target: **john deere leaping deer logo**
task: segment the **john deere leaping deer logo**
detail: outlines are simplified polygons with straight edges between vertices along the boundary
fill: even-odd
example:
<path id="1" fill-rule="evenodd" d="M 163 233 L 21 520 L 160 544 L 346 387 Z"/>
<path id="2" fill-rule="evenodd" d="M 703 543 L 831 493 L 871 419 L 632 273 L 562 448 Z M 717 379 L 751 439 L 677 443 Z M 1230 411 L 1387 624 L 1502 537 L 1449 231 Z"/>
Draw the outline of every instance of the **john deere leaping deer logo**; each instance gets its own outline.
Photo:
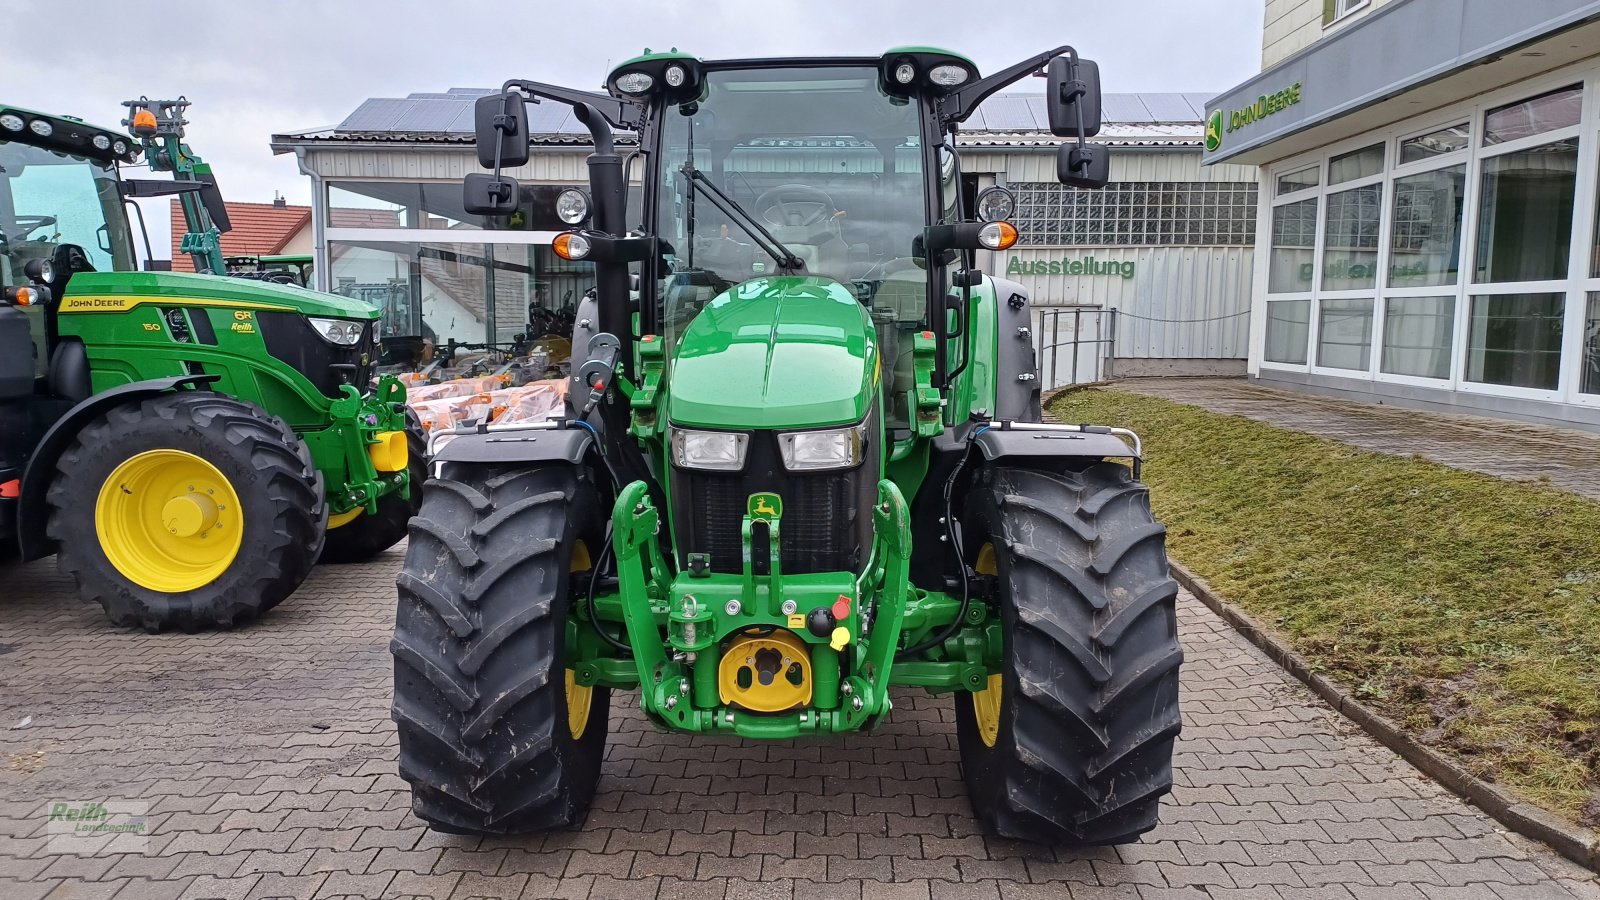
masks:
<path id="1" fill-rule="evenodd" d="M 763 492 L 750 495 L 748 499 L 748 513 L 751 519 L 764 520 L 769 520 L 781 518 L 782 512 L 782 500 L 776 493 Z"/>

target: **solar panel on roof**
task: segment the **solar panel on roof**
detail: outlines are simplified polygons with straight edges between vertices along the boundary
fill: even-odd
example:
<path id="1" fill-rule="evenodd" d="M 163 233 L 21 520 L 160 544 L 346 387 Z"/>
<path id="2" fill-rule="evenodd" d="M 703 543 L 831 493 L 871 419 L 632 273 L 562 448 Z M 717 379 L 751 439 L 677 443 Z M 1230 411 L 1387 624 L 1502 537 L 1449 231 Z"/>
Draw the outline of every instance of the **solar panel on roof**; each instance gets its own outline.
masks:
<path id="1" fill-rule="evenodd" d="M 394 125 L 399 119 L 404 107 L 410 100 L 374 98 L 365 101 L 335 128 L 340 131 L 385 131 L 394 130 Z"/>
<path id="2" fill-rule="evenodd" d="M 1040 127 L 1037 116 L 1043 112 L 1043 96 L 1013 95 L 996 95 L 979 106 L 977 118 L 981 117 L 981 123 L 969 123 L 969 127 L 989 131 L 1032 131 Z"/>
<path id="3" fill-rule="evenodd" d="M 1139 95 L 1152 116 L 1152 122 L 1178 122 L 1191 121 L 1196 118 L 1192 109 L 1183 95 L 1172 93 L 1152 93 Z"/>
<path id="4" fill-rule="evenodd" d="M 1105 121 L 1121 123 L 1141 123 L 1151 121 L 1151 117 L 1140 96 L 1136 94 L 1109 93 L 1103 96 L 1102 117 Z"/>
<path id="5" fill-rule="evenodd" d="M 398 122 L 393 126 L 395 130 L 406 132 L 431 133 L 446 132 L 464 110 L 470 111 L 472 104 L 468 101 L 460 99 L 450 100 L 425 100 L 409 101 Z"/>

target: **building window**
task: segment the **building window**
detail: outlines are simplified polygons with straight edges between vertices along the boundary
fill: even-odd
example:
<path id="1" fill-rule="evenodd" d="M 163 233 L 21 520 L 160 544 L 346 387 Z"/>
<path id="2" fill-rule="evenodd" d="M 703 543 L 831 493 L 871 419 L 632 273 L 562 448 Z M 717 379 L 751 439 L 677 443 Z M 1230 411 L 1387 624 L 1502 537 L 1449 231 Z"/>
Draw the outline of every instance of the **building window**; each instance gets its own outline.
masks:
<path id="1" fill-rule="evenodd" d="M 1483 164 L 1475 280 L 1479 282 L 1541 281 L 1563 279 L 1567 274 L 1573 219 L 1578 158 L 1578 140 L 1574 138 L 1486 159 Z"/>
<path id="2" fill-rule="evenodd" d="M 1319 165 L 1278 176 L 1276 180 L 1276 196 L 1281 197 L 1319 186 L 1321 169 Z"/>
<path id="3" fill-rule="evenodd" d="M 1400 155 L 1399 164 L 1404 165 L 1446 155 L 1467 149 L 1470 141 L 1470 126 L 1467 122 L 1401 141 Z"/>
<path id="4" fill-rule="evenodd" d="M 1552 391 L 1559 385 L 1564 295 L 1559 293 L 1531 293 L 1471 297 L 1466 380 L 1480 383 Z"/>
<path id="5" fill-rule="evenodd" d="M 1329 162 L 1329 173 L 1328 184 L 1332 186 L 1381 174 L 1384 170 L 1385 145 L 1380 143 L 1360 150 L 1332 157 Z"/>
<path id="6" fill-rule="evenodd" d="M 1317 366 L 1364 371 L 1369 368 L 1373 317 L 1373 299 L 1329 299 L 1320 301 Z"/>
<path id="7" fill-rule="evenodd" d="M 1397 297 L 1387 299 L 1384 317 L 1384 335 L 1380 370 L 1389 374 L 1423 378 L 1444 379 L 1449 378 L 1454 327 L 1455 298 L 1451 296 Z"/>
<path id="8" fill-rule="evenodd" d="M 390 181 L 386 182 L 336 182 L 328 184 L 328 228 L 478 230 L 481 219 L 466 213 L 463 206 L 463 193 L 460 183 L 424 183 Z"/>
<path id="9" fill-rule="evenodd" d="M 1298 365 L 1304 365 L 1307 361 L 1307 351 L 1309 339 L 1310 300 L 1268 301 L 1264 357 L 1267 362 Z"/>
<path id="10" fill-rule="evenodd" d="M 1099 190 L 1084 190 L 1053 183 L 1012 183 L 1018 202 L 1014 223 L 1020 230 L 1020 243 L 1032 246 L 1247 246 L 1254 243 L 1258 186 L 1252 183 L 1206 182 L 1118 182 Z"/>
<path id="11" fill-rule="evenodd" d="M 459 343 L 509 343 L 515 334 L 539 329 L 540 311 L 573 306 L 594 281 L 591 264 L 561 261 L 548 246 L 529 244 L 427 243 L 377 241 L 367 242 L 332 241 L 329 245 L 329 284 L 333 293 L 359 298 L 382 309 L 380 336 L 388 342 L 407 338 L 430 348 L 453 340 Z"/>
<path id="12" fill-rule="evenodd" d="M 1388 283 L 1389 287 L 1425 287 L 1457 284 L 1459 276 L 1462 219 L 1465 201 L 1466 166 L 1459 165 L 1395 179 L 1392 209 L 1392 228 Z"/>
<path id="13" fill-rule="evenodd" d="M 1269 293 L 1295 293 L 1311 290 L 1312 284 L 1318 201 L 1313 198 L 1274 207 L 1272 221 L 1272 241 L 1269 263 Z"/>
<path id="14" fill-rule="evenodd" d="M 1382 183 L 1377 183 L 1332 194 L 1327 197 L 1327 205 L 1322 277 L 1322 289 L 1327 290 L 1361 290 L 1374 288 L 1376 281 L 1382 200 Z"/>
<path id="15" fill-rule="evenodd" d="M 1592 292 L 1588 296 L 1583 338 L 1580 377 L 1580 391 L 1585 394 L 1600 395 L 1600 293 Z"/>
<path id="16" fill-rule="evenodd" d="M 1487 111 L 1485 118 L 1484 146 L 1489 146 L 1518 140 L 1578 125 L 1582 115 L 1583 90 L 1580 84 Z"/>
<path id="17" fill-rule="evenodd" d="M 1324 27 L 1338 21 L 1355 12 L 1364 8 L 1369 4 L 1370 0 L 1324 0 L 1323 11 L 1323 23 Z"/>

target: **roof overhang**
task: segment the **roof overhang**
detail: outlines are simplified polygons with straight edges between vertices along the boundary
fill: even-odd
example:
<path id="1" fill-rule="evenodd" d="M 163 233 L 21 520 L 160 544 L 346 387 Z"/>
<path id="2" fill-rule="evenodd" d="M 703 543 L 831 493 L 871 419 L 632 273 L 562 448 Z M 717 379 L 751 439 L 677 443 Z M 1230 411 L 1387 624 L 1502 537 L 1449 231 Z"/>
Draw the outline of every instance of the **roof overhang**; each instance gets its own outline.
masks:
<path id="1" fill-rule="evenodd" d="M 1596 55 L 1600 42 L 1600 0 L 1397 0 L 1346 26 L 1207 103 L 1208 128 L 1219 130 L 1214 150 L 1209 134 L 1205 162 L 1259 165 L 1289 157 L 1367 130 L 1379 128 Z"/>

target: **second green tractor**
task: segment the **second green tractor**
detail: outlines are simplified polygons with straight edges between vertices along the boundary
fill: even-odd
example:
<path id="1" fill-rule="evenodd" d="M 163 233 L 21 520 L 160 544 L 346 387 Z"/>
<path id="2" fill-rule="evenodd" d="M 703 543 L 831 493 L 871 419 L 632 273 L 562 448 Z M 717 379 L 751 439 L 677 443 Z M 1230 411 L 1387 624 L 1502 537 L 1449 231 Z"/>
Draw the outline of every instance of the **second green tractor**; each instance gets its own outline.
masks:
<path id="1" fill-rule="evenodd" d="M 591 133 L 590 186 L 559 197 L 556 213 L 573 228 L 554 239 L 559 257 L 593 263 L 597 288 L 578 310 L 566 417 L 539 425 L 469 426 L 435 437 L 435 472 L 411 527 L 393 645 L 400 768 L 418 816 L 440 831 L 499 834 L 569 826 L 583 821 L 596 791 L 615 691 L 627 691 L 657 728 L 682 733 L 783 741 L 868 731 L 892 716 L 892 692 L 915 687 L 952 698 L 963 771 L 975 813 L 993 835 L 1060 844 L 1124 843 L 1153 828 L 1171 782 L 1181 653 L 1162 527 L 1151 515 L 1137 436 L 1117 427 L 1042 423 L 1027 291 L 978 269 L 977 252 L 1009 249 L 1018 239 L 1005 189 L 966 190 L 954 133 L 986 97 L 1030 75 L 1044 74 L 1061 181 L 1088 190 L 1106 184 L 1107 149 L 1086 142 L 1100 130 L 1099 70 L 1064 46 L 982 78 L 970 60 L 936 48 L 908 47 L 869 57 L 704 61 L 683 53 L 647 53 L 612 70 L 603 94 L 517 80 L 477 102 L 477 150 L 485 172 L 466 178 L 467 210 L 490 216 L 516 215 L 530 195 L 502 172 L 529 159 L 527 102 L 566 103 Z M 624 149 L 639 156 L 637 185 L 624 176 Z M 643 216 L 629 219 L 629 190 Z"/>

